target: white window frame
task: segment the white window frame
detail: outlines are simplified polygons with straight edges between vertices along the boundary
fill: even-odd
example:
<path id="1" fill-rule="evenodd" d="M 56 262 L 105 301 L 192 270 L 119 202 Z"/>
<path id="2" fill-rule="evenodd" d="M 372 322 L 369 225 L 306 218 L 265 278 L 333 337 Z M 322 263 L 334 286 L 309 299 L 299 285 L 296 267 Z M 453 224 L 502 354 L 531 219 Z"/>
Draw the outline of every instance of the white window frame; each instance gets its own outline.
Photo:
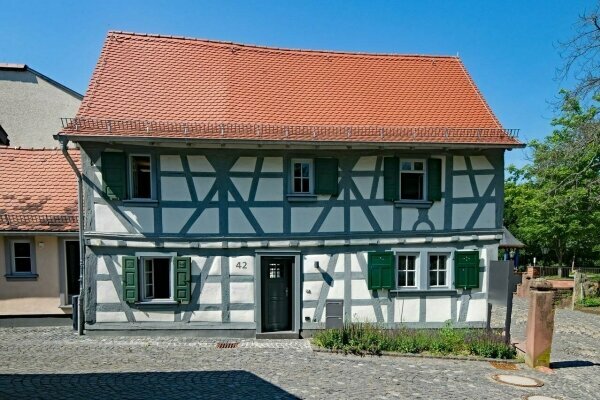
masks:
<path id="1" fill-rule="evenodd" d="M 290 180 L 290 192 L 297 195 L 309 195 L 314 194 L 314 179 L 315 181 L 314 172 L 314 160 L 309 158 L 295 158 L 291 159 Z M 308 176 L 309 184 L 309 192 L 296 192 L 294 182 L 295 184 L 294 169 L 294 165 L 297 163 L 307 163 L 309 166 L 309 178 Z"/>
<path id="2" fill-rule="evenodd" d="M 10 275 L 15 276 L 29 276 L 36 275 L 36 273 L 35 242 L 33 239 L 9 239 L 10 269 Z M 18 243 L 24 243 L 29 244 L 30 248 L 30 252 L 29 257 L 31 263 L 30 271 L 26 272 L 20 272 L 16 271 L 16 254 L 14 245 Z"/>
<path id="3" fill-rule="evenodd" d="M 420 266 L 421 258 L 419 252 L 415 252 L 411 251 L 407 252 L 402 251 L 400 252 L 395 252 L 395 272 L 396 288 L 399 290 L 419 290 L 420 284 Z M 415 260 L 414 279 L 415 286 L 405 286 L 400 284 L 399 280 L 400 264 L 400 260 L 399 262 L 401 256 L 410 257 L 414 257 Z"/>
<path id="4" fill-rule="evenodd" d="M 430 252 L 426 254 L 427 270 L 427 282 L 428 288 L 439 289 L 446 289 L 450 288 L 450 284 L 449 279 L 450 275 L 449 273 L 451 265 L 450 258 L 451 260 L 451 254 L 446 252 Z M 438 259 L 437 264 L 438 269 L 436 269 L 439 282 L 439 273 L 443 270 L 445 274 L 445 285 L 432 285 L 431 282 L 430 271 L 431 273 L 430 256 L 442 257 L 441 256 L 445 257 L 445 262 L 444 269 L 442 270 L 439 269 L 439 257 Z"/>
<path id="5" fill-rule="evenodd" d="M 170 255 L 166 254 L 159 254 L 155 255 L 151 254 L 152 255 L 144 255 L 139 257 L 140 261 L 140 268 L 141 270 L 139 274 L 140 275 L 139 284 L 140 298 L 142 302 L 149 303 L 153 303 L 170 302 L 174 301 L 173 278 L 174 280 L 174 257 Z M 146 288 L 147 284 L 146 279 L 146 260 L 153 260 L 156 259 L 169 259 L 169 298 L 165 298 L 157 299 L 153 297 L 150 298 L 146 297 Z"/>
<path id="6" fill-rule="evenodd" d="M 152 154 L 145 153 L 136 153 L 128 155 L 128 174 L 129 182 L 128 189 L 129 199 L 137 201 L 153 201 L 155 198 L 154 176 L 153 159 Z M 150 162 L 150 197 L 146 198 L 142 198 L 134 197 L 134 190 L 133 157 L 148 157 Z"/>
<path id="7" fill-rule="evenodd" d="M 401 157 L 399 165 L 399 193 L 401 201 L 427 201 L 427 176 L 426 172 L 427 166 L 427 160 L 423 159 L 402 159 Z M 414 174 L 418 173 L 422 174 L 423 178 L 423 186 L 422 193 L 423 195 L 421 199 L 406 199 L 402 198 L 402 172 Z M 421 162 L 423 165 L 423 170 L 414 170 L 414 162 Z M 411 170 L 403 170 L 402 167 L 405 162 L 411 162 Z"/>

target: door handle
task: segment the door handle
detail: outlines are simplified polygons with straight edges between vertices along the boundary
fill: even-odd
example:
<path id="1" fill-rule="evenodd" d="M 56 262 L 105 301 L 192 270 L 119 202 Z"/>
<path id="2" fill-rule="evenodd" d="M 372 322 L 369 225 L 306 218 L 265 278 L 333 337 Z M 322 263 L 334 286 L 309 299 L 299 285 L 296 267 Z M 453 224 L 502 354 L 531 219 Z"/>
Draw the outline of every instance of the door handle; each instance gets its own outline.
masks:
<path id="1" fill-rule="evenodd" d="M 287 298 L 288 296 L 288 288 L 286 286 L 285 292 Z"/>

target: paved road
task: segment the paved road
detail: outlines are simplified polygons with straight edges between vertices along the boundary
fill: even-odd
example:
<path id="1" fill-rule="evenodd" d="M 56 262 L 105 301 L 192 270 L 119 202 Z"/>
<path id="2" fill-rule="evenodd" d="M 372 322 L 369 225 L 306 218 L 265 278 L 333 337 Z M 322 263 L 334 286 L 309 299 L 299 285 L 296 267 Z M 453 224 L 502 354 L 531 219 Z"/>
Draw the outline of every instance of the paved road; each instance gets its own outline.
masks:
<path id="1" fill-rule="evenodd" d="M 253 399 L 302 398 L 313 399 L 385 399 L 389 398 L 432 399 L 456 398 L 519 399 L 531 394 L 546 395 L 566 399 L 598 399 L 600 391 L 600 317 L 583 313 L 559 310 L 557 314 L 557 340 L 554 347 L 553 360 L 559 361 L 555 374 L 549 375 L 523 368 L 518 371 L 499 371 L 486 362 L 472 362 L 432 359 L 345 356 L 313 353 L 306 341 L 271 341 L 241 340 L 238 349 L 216 349 L 216 340 L 189 338 L 76 337 L 66 327 L 26 328 L 0 328 L 0 399 L 162 399 Z M 526 389 L 496 383 L 489 378 L 496 373 L 520 374 L 541 379 L 545 384 L 542 388 Z M 515 332 L 524 327 L 524 318 L 515 317 Z M 515 307 L 515 314 L 524 313 L 525 304 L 520 300 Z M 502 315 L 495 315 L 495 324 L 502 320 Z"/>

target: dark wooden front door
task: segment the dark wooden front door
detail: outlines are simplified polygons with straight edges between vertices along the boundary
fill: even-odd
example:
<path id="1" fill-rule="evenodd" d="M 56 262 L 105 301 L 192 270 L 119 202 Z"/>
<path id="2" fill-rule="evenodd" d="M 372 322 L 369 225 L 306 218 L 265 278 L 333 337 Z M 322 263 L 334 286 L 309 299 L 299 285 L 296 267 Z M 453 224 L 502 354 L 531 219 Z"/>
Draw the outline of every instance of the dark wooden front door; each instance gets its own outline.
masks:
<path id="1" fill-rule="evenodd" d="M 262 257 L 261 269 L 262 271 L 262 317 L 263 331 L 267 332 L 292 330 L 292 305 L 293 301 L 292 280 L 294 257 Z"/>
<path id="2" fill-rule="evenodd" d="M 67 296 L 68 304 L 72 304 L 72 296 L 79 294 L 79 270 L 80 266 L 79 249 L 79 241 L 66 241 L 65 244 L 66 271 L 67 285 Z"/>

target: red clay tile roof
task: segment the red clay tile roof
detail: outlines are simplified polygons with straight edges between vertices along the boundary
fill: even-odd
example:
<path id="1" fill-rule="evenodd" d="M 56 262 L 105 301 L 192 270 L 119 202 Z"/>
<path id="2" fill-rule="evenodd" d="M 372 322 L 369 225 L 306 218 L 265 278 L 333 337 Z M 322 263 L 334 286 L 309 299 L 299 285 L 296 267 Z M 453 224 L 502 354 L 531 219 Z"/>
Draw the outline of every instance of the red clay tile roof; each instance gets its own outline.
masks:
<path id="1" fill-rule="evenodd" d="M 76 177 L 60 150 L 35 150 L 0 147 L 0 231 L 78 231 L 77 214 L 77 182 Z M 79 164 L 79 151 L 71 150 L 71 155 L 76 163 Z"/>
<path id="2" fill-rule="evenodd" d="M 64 133 L 76 135 L 129 136 L 155 136 L 177 138 L 378 142 L 418 142 L 483 143 L 513 146 L 521 144 L 504 130 L 486 103 L 458 57 L 353 53 L 271 48 L 186 38 L 116 32 L 109 32 L 88 89 L 78 113 L 78 124 L 69 125 Z M 172 129 L 161 129 L 157 123 L 171 123 Z M 108 128 L 105 120 L 121 120 Z M 142 121 L 155 121 L 148 125 Z"/>

